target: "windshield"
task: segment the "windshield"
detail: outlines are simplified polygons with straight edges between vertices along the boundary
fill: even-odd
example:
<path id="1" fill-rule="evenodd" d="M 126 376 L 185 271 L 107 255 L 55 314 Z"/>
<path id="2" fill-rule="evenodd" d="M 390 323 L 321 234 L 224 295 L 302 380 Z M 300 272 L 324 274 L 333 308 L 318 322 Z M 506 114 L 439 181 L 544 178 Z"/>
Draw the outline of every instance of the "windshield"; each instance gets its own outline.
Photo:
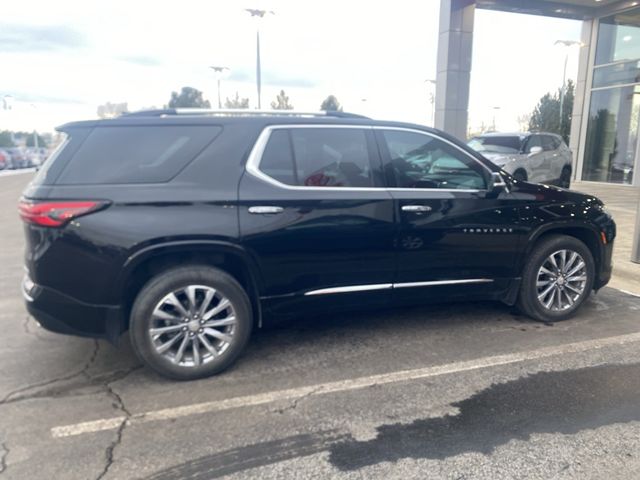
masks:
<path id="1" fill-rule="evenodd" d="M 516 154 L 520 152 L 521 148 L 521 142 L 519 137 L 515 136 L 492 136 L 488 137 L 474 137 L 468 142 L 468 146 L 480 153 L 491 153 Z"/>

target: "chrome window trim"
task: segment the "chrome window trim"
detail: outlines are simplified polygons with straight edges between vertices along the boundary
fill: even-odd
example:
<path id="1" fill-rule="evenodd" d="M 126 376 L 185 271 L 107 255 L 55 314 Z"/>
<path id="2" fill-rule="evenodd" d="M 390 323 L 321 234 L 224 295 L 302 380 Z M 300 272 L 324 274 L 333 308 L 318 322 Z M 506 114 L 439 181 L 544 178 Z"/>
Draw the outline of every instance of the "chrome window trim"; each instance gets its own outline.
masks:
<path id="1" fill-rule="evenodd" d="M 395 283 L 360 285 L 356 285 L 318 289 L 305 292 L 303 296 L 309 296 L 331 294 L 369 291 L 402 288 L 409 288 L 429 286 L 455 285 L 460 284 L 468 284 L 491 283 L 495 281 L 493 279 L 481 278 L 476 279 L 465 279 L 449 280 L 429 281 L 417 282 Z"/>
<path id="2" fill-rule="evenodd" d="M 262 156 L 272 132 L 279 129 L 310 128 L 352 128 L 364 130 L 387 130 L 406 131 L 421 134 L 435 138 L 449 144 L 480 165 L 491 174 L 491 170 L 463 149 L 442 137 L 419 130 L 403 127 L 370 126 L 366 125 L 322 124 L 279 124 L 265 127 L 258 137 L 247 159 L 245 170 L 254 177 L 278 188 L 295 191 L 319 191 L 360 192 L 380 192 L 384 191 L 393 192 L 445 192 L 474 193 L 485 192 L 489 189 L 456 189 L 422 188 L 384 187 L 324 187 L 287 185 L 262 172 L 259 168 Z"/>

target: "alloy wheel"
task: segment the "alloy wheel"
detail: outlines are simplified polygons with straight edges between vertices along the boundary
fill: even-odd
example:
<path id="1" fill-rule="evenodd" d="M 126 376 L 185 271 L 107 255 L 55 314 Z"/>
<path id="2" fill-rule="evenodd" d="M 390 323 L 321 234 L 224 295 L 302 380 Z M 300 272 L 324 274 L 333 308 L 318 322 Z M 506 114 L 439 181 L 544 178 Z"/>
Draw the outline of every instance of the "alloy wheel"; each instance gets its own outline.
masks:
<path id="1" fill-rule="evenodd" d="M 201 285 L 191 285 L 174 291 L 161 299 L 154 308 L 148 330 L 152 345 L 157 354 L 180 366 L 196 367 L 209 362 L 224 353 L 233 341 L 236 323 L 236 315 L 234 306 L 228 298 L 214 288 Z"/>
<path id="2" fill-rule="evenodd" d="M 564 311 L 575 305 L 583 294 L 587 284 L 587 266 L 585 261 L 579 253 L 571 250 L 563 249 L 553 253 L 543 262 L 538 271 L 537 278 L 537 298 L 544 308 L 553 311 Z"/>

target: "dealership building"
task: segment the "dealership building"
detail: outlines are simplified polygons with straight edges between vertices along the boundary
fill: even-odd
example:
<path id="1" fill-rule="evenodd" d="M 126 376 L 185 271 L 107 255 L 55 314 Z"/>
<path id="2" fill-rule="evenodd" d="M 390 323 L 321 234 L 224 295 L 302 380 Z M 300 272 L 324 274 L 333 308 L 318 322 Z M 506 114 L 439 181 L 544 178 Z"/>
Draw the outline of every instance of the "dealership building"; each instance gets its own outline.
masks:
<path id="1" fill-rule="evenodd" d="M 639 118 L 640 114 L 640 1 L 598 0 L 569 0 L 561 1 L 526 0 L 441 0 L 436 91 L 435 126 L 461 138 L 466 138 L 468 118 L 469 91 L 475 8 L 582 20 L 580 56 L 572 117 L 570 147 L 574 154 L 574 178 L 578 180 L 640 186 Z"/>

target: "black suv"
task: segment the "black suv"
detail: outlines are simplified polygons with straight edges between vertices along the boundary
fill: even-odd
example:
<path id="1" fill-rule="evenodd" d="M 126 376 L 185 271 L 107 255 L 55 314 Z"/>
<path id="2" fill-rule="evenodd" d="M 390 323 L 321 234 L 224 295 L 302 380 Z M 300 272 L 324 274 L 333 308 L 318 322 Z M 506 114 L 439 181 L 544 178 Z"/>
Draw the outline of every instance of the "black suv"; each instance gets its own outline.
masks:
<path id="1" fill-rule="evenodd" d="M 135 351 L 145 363 L 164 375 L 182 380 L 215 374 L 230 365 L 245 347 L 253 327 L 270 318 L 340 310 L 448 300 L 493 299 L 518 307 L 536 320 L 555 321 L 571 317 L 592 291 L 609 282 L 615 225 L 598 198 L 553 187 L 518 181 L 457 140 L 441 132 L 417 125 L 377 121 L 340 112 L 325 114 L 161 110 L 133 113 L 116 119 L 70 123 L 59 128 L 67 137 L 27 188 L 19 206 L 26 230 L 26 275 L 22 286 L 29 312 L 46 328 L 57 332 L 116 340 L 128 328 Z"/>

